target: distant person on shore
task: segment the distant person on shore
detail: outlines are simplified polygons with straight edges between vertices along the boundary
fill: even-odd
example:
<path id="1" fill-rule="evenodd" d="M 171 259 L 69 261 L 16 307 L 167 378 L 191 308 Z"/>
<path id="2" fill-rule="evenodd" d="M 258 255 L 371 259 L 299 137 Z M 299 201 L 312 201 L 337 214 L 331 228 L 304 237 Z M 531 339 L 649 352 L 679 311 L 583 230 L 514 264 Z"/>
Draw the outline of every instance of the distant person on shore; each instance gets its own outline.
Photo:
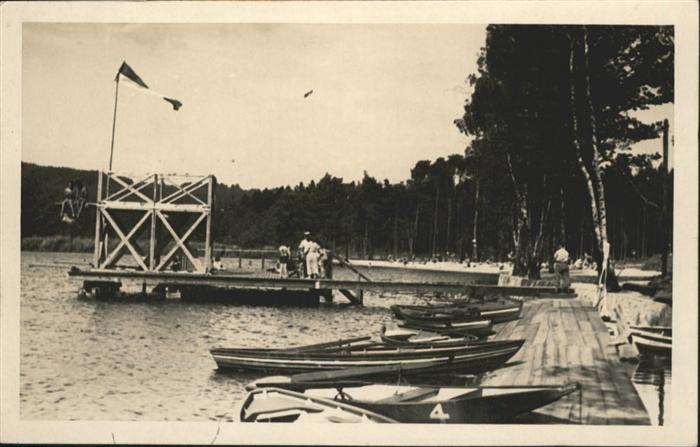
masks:
<path id="1" fill-rule="evenodd" d="M 319 266 L 320 252 L 321 248 L 319 244 L 310 239 L 308 246 L 308 249 L 306 255 L 306 264 L 307 276 L 312 279 L 317 279 L 319 276 Z"/>
<path id="2" fill-rule="evenodd" d="M 569 254 L 562 242 L 558 246 L 558 250 L 554 254 L 554 269 L 558 284 L 558 288 L 562 290 L 568 290 L 570 286 L 569 269 L 569 260 L 570 262 Z"/>
<path id="3" fill-rule="evenodd" d="M 74 190 L 74 186 L 73 181 L 69 181 L 64 189 L 64 197 L 61 205 L 61 209 L 60 216 L 63 221 L 67 223 L 72 223 L 75 214 L 73 206 Z M 70 211 L 70 215 L 66 209 L 67 204 Z"/>
<path id="4" fill-rule="evenodd" d="M 304 237 L 300 243 L 298 249 L 299 256 L 302 266 L 301 270 L 303 270 L 303 277 L 308 277 L 309 273 L 307 267 L 307 256 L 311 242 L 310 237 L 310 232 L 304 232 Z"/>
<path id="5" fill-rule="evenodd" d="M 285 245 L 281 245 L 278 249 L 279 255 L 279 270 L 280 278 L 288 278 L 288 270 L 287 266 L 291 256 L 291 252 L 290 248 Z"/>
<path id="6" fill-rule="evenodd" d="M 84 207 L 87 200 L 88 195 L 86 186 L 78 179 L 75 183 L 74 192 L 76 196 L 77 204 L 77 210 L 76 217 L 80 215 Z"/>
<path id="7" fill-rule="evenodd" d="M 179 257 L 177 256 L 173 258 L 173 260 L 170 265 L 171 271 L 176 272 L 180 271 L 182 269 L 182 265 Z"/>

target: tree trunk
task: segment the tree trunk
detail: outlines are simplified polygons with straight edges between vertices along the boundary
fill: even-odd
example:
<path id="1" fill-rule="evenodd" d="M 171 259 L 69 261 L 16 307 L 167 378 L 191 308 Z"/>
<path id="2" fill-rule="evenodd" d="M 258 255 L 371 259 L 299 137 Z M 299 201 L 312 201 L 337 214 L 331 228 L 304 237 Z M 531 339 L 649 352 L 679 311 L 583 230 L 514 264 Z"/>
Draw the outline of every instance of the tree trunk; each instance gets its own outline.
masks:
<path id="1" fill-rule="evenodd" d="M 661 224 L 662 245 L 661 250 L 661 273 L 662 277 L 666 277 L 668 272 L 669 233 L 670 228 L 669 223 L 668 200 L 669 181 L 668 166 L 668 137 L 669 125 L 668 120 L 664 120 L 663 125 L 663 130 L 662 141 L 663 147 L 662 170 L 663 188 L 662 192 L 663 196 L 662 201 Z"/>
<path id="2" fill-rule="evenodd" d="M 594 189 L 592 180 L 587 168 L 581 152 L 581 147 L 578 135 L 578 125 L 576 101 L 575 88 L 575 71 L 574 66 L 575 44 L 573 34 L 570 38 L 570 57 L 569 66 L 571 75 L 570 94 L 572 121 L 573 144 L 575 151 L 576 160 L 585 182 L 590 202 L 594 233 L 596 241 L 601 241 L 598 211 Z"/>
<path id="3" fill-rule="evenodd" d="M 447 221 L 446 229 L 445 252 L 450 251 L 450 238 L 452 214 L 452 202 L 453 202 L 452 198 L 448 198 Z"/>
<path id="4" fill-rule="evenodd" d="M 516 178 L 512 166 L 510 154 L 506 154 L 506 167 L 514 187 L 515 197 L 515 219 L 512 236 L 514 247 L 514 257 L 513 276 L 529 276 L 532 269 L 531 260 L 531 252 L 532 244 L 530 220 L 527 205 L 527 190 L 521 191 L 521 187 Z"/>
<path id="5" fill-rule="evenodd" d="M 472 239 L 472 260 L 477 262 L 478 258 L 477 240 L 478 220 L 479 198 L 479 184 L 477 179 L 474 183 L 475 188 L 475 192 L 474 207 L 473 216 Z"/>
<path id="6" fill-rule="evenodd" d="M 532 248 L 528 261 L 528 279 L 540 279 L 540 261 L 542 254 L 545 224 L 549 216 L 551 208 L 551 200 L 547 200 L 547 205 L 542 207 L 540 217 L 540 223 Z"/>
<path id="7" fill-rule="evenodd" d="M 395 260 L 398 256 L 398 216 L 396 212 L 395 213 L 394 217 L 393 234 L 393 239 L 392 254 Z"/>
<path id="8" fill-rule="evenodd" d="M 415 254 L 415 243 L 418 234 L 419 216 L 420 207 L 418 203 L 416 203 L 416 209 L 415 216 L 414 225 L 412 233 L 410 240 L 410 252 L 412 258 Z"/>
<path id="9" fill-rule="evenodd" d="M 369 233 L 368 224 L 366 220 L 365 221 L 364 229 L 363 246 L 363 259 L 368 259 L 368 231 Z"/>
<path id="10" fill-rule="evenodd" d="M 586 90 L 586 106 L 589 114 L 591 137 L 591 143 L 593 155 L 593 171 L 596 188 L 598 193 L 596 202 L 598 210 L 600 239 L 599 244 L 602 251 L 606 244 L 609 244 L 607 229 L 607 217 L 604 186 L 602 178 L 602 165 L 603 159 L 598 147 L 595 111 L 592 103 L 589 67 L 589 57 L 588 34 L 587 28 L 584 25 L 584 71 Z M 606 283 L 608 290 L 615 291 L 620 289 L 610 257 L 608 257 L 607 268 Z M 599 275 L 603 275 L 602 260 L 598 271 Z"/>
<path id="11" fill-rule="evenodd" d="M 607 240 L 607 234 L 602 233 L 607 224 L 602 224 L 601 215 L 605 211 L 600 209 L 601 196 L 596 194 L 596 189 L 594 185 L 598 187 L 598 191 L 602 193 L 602 180 L 600 176 L 600 162 L 597 150 L 597 142 L 592 145 L 593 152 L 592 156 L 593 176 L 589 171 L 582 156 L 578 133 L 578 124 L 575 88 L 576 82 L 576 72 L 574 66 L 575 46 L 575 37 L 570 35 L 570 56 L 569 67 L 571 75 L 570 94 L 572 121 L 573 144 L 577 163 L 584 179 L 590 201 L 593 228 L 596 244 L 596 249 L 593 254 L 597 267 L 598 274 L 602 275 L 602 265 L 604 244 Z M 584 77 L 586 84 L 586 101 L 589 117 L 593 119 L 591 123 L 591 132 L 595 136 L 595 120 L 590 102 L 590 82 L 586 61 Z M 588 56 L 587 33 L 584 26 L 584 58 L 587 62 Z M 613 274 L 607 275 L 609 279 Z M 593 135 L 591 141 L 595 141 Z"/>
<path id="12" fill-rule="evenodd" d="M 561 204 L 559 220 L 560 225 L 559 232 L 559 236 L 562 243 L 567 243 L 567 238 L 565 220 L 565 209 L 564 190 L 563 185 L 560 189 L 560 204 Z"/>
<path id="13" fill-rule="evenodd" d="M 438 184 L 436 187 L 436 190 L 434 212 L 433 232 L 431 252 L 431 256 L 435 256 L 437 254 L 436 250 L 437 250 L 438 223 L 438 213 L 439 197 L 440 189 Z"/>

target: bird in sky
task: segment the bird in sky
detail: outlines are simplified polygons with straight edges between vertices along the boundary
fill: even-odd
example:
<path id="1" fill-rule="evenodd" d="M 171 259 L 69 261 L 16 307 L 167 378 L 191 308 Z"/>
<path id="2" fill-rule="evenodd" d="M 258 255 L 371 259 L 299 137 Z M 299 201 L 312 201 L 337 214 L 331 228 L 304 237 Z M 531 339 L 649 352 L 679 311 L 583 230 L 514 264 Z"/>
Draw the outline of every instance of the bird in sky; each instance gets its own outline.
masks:
<path id="1" fill-rule="evenodd" d="M 306 98 L 313 93 L 313 90 L 312 90 L 308 91 L 308 92 L 304 94 L 304 98 Z"/>

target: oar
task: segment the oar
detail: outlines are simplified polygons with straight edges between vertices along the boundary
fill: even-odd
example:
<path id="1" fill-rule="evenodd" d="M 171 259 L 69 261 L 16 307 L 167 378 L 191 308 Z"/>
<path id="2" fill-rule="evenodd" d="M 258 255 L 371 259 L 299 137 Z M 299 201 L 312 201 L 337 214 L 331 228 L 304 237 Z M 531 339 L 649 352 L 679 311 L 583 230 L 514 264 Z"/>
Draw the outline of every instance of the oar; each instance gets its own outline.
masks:
<path id="1" fill-rule="evenodd" d="M 428 361 L 415 364 L 399 364 L 348 368 L 336 370 L 305 373 L 298 374 L 290 376 L 291 382 L 307 382 L 330 381 L 363 377 L 386 374 L 407 372 L 431 368 L 444 365 L 445 362 Z"/>
<path id="2" fill-rule="evenodd" d="M 281 351 L 290 352 L 304 352 L 308 351 L 321 350 L 334 347 L 341 347 L 347 345 L 351 345 L 359 342 L 371 340 L 371 336 L 365 336 L 363 337 L 358 337 L 338 340 L 336 341 L 302 346 L 294 348 L 280 349 Z"/>
<path id="3" fill-rule="evenodd" d="M 245 389 L 249 391 L 260 388 L 267 388 L 272 387 L 300 391 L 311 389 L 330 388 L 344 388 L 359 387 L 373 384 L 376 382 L 359 380 L 327 381 L 293 381 L 290 376 L 269 376 L 252 382 L 246 385 Z"/>

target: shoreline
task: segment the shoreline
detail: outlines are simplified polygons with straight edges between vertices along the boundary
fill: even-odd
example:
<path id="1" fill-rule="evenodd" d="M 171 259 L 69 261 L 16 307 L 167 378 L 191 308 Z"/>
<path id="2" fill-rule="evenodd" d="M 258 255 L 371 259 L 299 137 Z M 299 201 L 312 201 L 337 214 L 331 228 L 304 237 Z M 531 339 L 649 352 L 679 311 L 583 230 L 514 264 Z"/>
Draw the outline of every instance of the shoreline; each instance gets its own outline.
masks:
<path id="1" fill-rule="evenodd" d="M 507 264 L 501 269 L 498 264 L 472 263 L 477 265 L 468 267 L 464 264 L 457 262 L 411 262 L 404 264 L 398 261 L 349 259 L 351 263 L 356 266 L 364 267 L 369 269 L 376 268 L 399 269 L 425 271 L 468 273 L 511 274 L 512 268 Z M 624 266 L 617 270 L 618 279 L 629 281 L 641 281 L 650 280 L 656 277 L 660 276 L 661 272 L 652 270 L 643 270 L 637 267 L 629 267 Z M 597 275 L 596 271 L 592 269 L 573 269 L 569 272 L 573 283 L 586 283 L 595 282 Z M 555 277 L 544 269 L 541 273 L 542 279 L 550 279 Z"/>

